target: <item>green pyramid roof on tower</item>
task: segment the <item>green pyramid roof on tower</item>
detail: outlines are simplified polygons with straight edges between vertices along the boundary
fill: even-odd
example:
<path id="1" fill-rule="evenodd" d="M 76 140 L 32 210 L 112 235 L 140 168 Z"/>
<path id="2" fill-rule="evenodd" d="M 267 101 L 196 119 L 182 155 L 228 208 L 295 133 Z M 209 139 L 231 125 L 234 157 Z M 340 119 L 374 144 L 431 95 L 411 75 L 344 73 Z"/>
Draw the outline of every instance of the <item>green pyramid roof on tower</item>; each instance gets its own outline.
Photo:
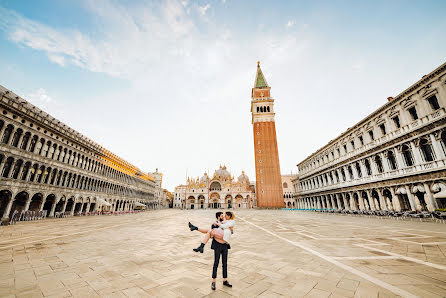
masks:
<path id="1" fill-rule="evenodd" d="M 268 87 L 267 83 L 261 70 L 260 66 L 260 62 L 258 62 L 257 75 L 256 77 L 255 88 L 259 88 Z"/>

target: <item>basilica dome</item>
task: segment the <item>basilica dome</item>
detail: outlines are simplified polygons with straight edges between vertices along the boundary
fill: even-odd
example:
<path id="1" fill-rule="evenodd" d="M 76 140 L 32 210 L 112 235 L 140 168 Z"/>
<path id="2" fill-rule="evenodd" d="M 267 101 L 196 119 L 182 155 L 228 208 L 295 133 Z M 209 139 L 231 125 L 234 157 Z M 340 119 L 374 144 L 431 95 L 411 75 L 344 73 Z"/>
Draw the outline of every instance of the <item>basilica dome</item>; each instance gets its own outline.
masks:
<path id="1" fill-rule="evenodd" d="M 220 177 L 223 178 L 231 179 L 230 178 L 230 174 L 227 170 L 226 166 L 221 167 L 220 165 L 220 168 L 217 170 L 216 170 L 215 174 Z"/>
<path id="2" fill-rule="evenodd" d="M 249 184 L 249 178 L 245 173 L 243 170 L 242 173 L 238 178 L 238 182 L 240 183 L 244 183 Z"/>
<path id="3" fill-rule="evenodd" d="M 203 183 L 207 183 L 209 179 L 208 175 L 206 174 L 208 173 L 203 173 L 205 174 L 201 177 L 200 182 Z"/>

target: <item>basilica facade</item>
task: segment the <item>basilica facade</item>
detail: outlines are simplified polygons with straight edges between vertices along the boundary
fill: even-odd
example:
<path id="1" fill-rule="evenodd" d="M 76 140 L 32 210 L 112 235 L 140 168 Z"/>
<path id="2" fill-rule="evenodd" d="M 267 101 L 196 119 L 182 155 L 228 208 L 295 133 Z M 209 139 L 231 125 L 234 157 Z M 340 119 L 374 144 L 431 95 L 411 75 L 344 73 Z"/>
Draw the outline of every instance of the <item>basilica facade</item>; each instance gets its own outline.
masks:
<path id="1" fill-rule="evenodd" d="M 249 208 L 255 208 L 257 205 L 256 201 L 255 186 L 251 184 L 247 175 L 243 172 L 236 180 L 231 175 L 225 166 L 220 166 L 211 177 L 206 173 L 200 178 L 188 178 L 186 184 L 175 187 L 173 202 L 173 208 L 190 209 L 195 209 L 222 208 L 226 209 Z"/>
<path id="2" fill-rule="evenodd" d="M 446 63 L 445 63 L 396 96 L 388 98 L 385 104 L 334 139 L 298 164 L 299 178 L 293 180 L 294 196 L 293 201 L 298 208 L 307 209 L 377 210 L 398 211 L 432 211 L 446 208 Z"/>

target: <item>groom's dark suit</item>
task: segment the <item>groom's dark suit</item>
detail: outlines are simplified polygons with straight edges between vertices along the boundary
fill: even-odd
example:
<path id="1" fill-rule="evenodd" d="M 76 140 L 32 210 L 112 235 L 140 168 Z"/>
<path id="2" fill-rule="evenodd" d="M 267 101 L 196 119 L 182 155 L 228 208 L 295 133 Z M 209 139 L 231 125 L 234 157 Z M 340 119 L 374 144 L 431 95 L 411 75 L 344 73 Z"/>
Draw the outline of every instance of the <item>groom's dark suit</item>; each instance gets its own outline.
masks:
<path id="1" fill-rule="evenodd" d="M 216 278 L 217 276 L 217 270 L 219 263 L 220 255 L 222 256 L 222 260 L 223 278 L 227 278 L 227 263 L 228 249 L 230 249 L 230 245 L 226 243 L 224 244 L 218 242 L 213 238 L 212 242 L 211 247 L 214 251 L 214 262 L 213 269 L 212 278 Z M 218 228 L 218 225 L 213 224 L 211 228 Z"/>

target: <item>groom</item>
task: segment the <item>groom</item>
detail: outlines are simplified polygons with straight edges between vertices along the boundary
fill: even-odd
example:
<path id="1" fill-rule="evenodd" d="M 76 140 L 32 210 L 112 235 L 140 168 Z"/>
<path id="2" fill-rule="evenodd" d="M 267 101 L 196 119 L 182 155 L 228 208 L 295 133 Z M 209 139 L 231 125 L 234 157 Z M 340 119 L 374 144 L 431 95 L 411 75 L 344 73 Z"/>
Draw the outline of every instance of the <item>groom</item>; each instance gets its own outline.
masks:
<path id="1" fill-rule="evenodd" d="M 220 254 L 222 258 L 223 280 L 223 285 L 229 287 L 233 287 L 227 280 L 227 265 L 228 249 L 230 249 L 230 245 L 227 243 L 222 244 L 222 243 L 217 242 L 214 237 L 210 248 L 214 250 L 214 260 L 212 278 L 212 284 L 211 286 L 212 290 L 216 290 L 216 286 L 215 286 L 217 274 L 217 269 L 219 264 Z M 218 222 L 223 222 L 224 218 L 224 212 L 217 212 L 216 217 Z M 215 228 L 219 228 L 219 226 L 215 224 L 211 225 L 211 229 Z"/>

